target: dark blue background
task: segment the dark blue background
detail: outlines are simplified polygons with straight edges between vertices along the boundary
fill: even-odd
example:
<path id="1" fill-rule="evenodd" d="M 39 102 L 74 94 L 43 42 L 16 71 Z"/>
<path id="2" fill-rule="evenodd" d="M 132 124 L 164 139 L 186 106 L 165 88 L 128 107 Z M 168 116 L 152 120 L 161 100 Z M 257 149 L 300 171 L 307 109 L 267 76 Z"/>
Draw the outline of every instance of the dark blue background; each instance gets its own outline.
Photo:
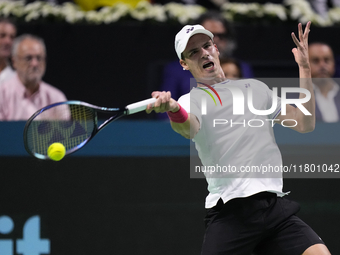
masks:
<path id="1" fill-rule="evenodd" d="M 24 122 L 0 122 L 0 215 L 9 215 L 15 223 L 15 228 L 11 234 L 0 235 L 0 239 L 15 239 L 22 238 L 22 226 L 29 217 L 36 215 L 41 216 L 41 237 L 51 239 L 51 254 L 73 255 L 78 254 L 158 254 L 177 255 L 199 254 L 204 231 L 204 201 L 207 194 L 205 179 L 190 179 L 190 157 L 189 142 L 171 130 L 168 122 L 146 121 L 132 121 L 128 119 L 112 123 L 81 150 L 65 158 L 61 162 L 43 161 L 30 157 L 24 150 L 22 138 Z M 332 178 L 308 179 L 284 179 L 284 191 L 291 191 L 290 198 L 300 203 L 302 208 L 298 215 L 314 228 L 327 244 L 333 254 L 339 253 L 338 239 L 340 226 L 338 218 L 340 214 L 339 192 L 340 172 Z M 326 124 L 318 123 L 315 132 L 303 135 L 279 126 L 274 128 L 285 164 L 332 164 L 339 163 L 340 140 L 338 134 L 339 124 Z"/>

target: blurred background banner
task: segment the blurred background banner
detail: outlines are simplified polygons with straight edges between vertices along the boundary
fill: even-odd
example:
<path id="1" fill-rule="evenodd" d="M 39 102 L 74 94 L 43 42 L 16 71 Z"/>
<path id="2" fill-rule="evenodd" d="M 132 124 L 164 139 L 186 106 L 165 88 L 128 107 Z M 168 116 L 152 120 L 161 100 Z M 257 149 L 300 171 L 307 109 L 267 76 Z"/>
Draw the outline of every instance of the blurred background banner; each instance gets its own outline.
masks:
<path id="1" fill-rule="evenodd" d="M 23 238 L 23 228 L 27 220 L 33 217 L 39 217 L 40 221 L 39 227 L 40 235 L 36 242 L 44 240 L 50 242 L 50 254 L 143 254 L 199 254 L 204 231 L 203 218 L 205 214 L 204 201 L 207 194 L 205 179 L 194 179 L 190 177 L 190 161 L 189 142 L 172 131 L 167 122 L 157 121 L 131 121 L 127 120 L 110 124 L 86 146 L 81 150 L 59 162 L 43 161 L 31 157 L 25 152 L 22 141 L 23 122 L 0 122 L 0 142 L 1 146 L 0 155 L 0 247 L 4 240 L 13 242 L 14 247 L 19 254 L 16 241 Z M 340 252 L 338 245 L 339 224 L 338 217 L 340 213 L 338 187 L 340 179 L 340 172 L 333 172 L 333 178 L 314 178 L 305 174 L 303 179 L 289 178 L 284 180 L 284 191 L 291 191 L 290 198 L 300 203 L 302 208 L 298 215 L 316 230 L 334 254 Z M 339 164 L 340 141 L 338 136 L 339 124 L 318 123 L 314 133 L 301 135 L 282 127 L 275 127 L 276 138 L 283 155 L 284 164 L 302 165 L 307 164 Z M 2 227 L 7 222 L 12 222 L 13 228 L 2 232 Z"/>

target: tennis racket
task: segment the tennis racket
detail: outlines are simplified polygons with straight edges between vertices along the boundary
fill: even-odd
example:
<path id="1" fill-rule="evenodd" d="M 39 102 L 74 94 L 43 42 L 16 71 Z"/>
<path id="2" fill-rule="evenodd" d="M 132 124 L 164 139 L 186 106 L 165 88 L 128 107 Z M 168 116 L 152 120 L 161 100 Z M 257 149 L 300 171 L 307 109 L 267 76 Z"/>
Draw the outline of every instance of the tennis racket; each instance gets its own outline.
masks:
<path id="1" fill-rule="evenodd" d="M 124 116 L 136 113 L 145 110 L 148 104 L 154 104 L 156 100 L 155 97 L 132 104 L 128 105 L 124 108 L 111 108 L 101 107 L 78 101 L 69 101 L 57 103 L 47 106 L 39 110 L 30 117 L 27 122 L 24 129 L 24 145 L 28 153 L 37 158 L 42 159 L 49 159 L 47 152 L 50 145 L 57 142 L 64 144 L 66 151 L 66 155 L 70 154 L 80 149 L 84 146 L 101 130 L 111 122 Z M 98 127 L 97 112 L 105 112 L 114 114 Z"/>

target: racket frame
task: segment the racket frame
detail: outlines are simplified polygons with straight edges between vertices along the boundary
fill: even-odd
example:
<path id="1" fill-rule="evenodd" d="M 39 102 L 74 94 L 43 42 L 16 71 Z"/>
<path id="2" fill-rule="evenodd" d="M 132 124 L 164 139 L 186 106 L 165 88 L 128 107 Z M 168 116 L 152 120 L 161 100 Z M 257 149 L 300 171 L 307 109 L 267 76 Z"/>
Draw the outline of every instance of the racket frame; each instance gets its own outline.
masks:
<path id="1" fill-rule="evenodd" d="M 79 105 L 87 107 L 94 111 L 94 128 L 90 136 L 81 143 L 75 147 L 71 149 L 67 150 L 65 155 L 68 155 L 80 149 L 90 141 L 96 134 L 113 121 L 118 119 L 125 115 L 128 115 L 128 109 L 116 108 L 112 108 L 102 107 L 94 105 L 85 102 L 73 100 L 72 101 L 68 101 L 55 103 L 47 106 L 39 110 L 32 115 L 27 121 L 24 128 L 23 139 L 24 137 L 24 145 L 27 152 L 31 155 L 37 158 L 46 160 L 47 159 L 51 159 L 46 155 L 32 152 L 29 148 L 27 142 L 27 134 L 28 128 L 30 124 L 38 115 L 47 110 L 51 108 L 55 107 L 59 105 Z M 114 112 L 118 114 L 112 116 L 106 120 L 98 127 L 98 121 L 97 112 L 105 112 L 107 113 Z"/>

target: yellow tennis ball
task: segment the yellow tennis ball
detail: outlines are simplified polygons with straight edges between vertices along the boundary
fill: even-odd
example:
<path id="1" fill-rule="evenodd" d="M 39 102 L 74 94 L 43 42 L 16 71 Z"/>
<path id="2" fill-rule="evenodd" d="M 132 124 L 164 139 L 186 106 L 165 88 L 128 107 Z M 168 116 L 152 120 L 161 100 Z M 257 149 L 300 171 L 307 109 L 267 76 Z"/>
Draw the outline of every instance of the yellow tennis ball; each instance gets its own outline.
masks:
<path id="1" fill-rule="evenodd" d="M 63 144 L 59 143 L 54 143 L 49 146 L 47 153 L 50 159 L 54 160 L 55 161 L 60 161 L 65 156 L 66 150 Z"/>

